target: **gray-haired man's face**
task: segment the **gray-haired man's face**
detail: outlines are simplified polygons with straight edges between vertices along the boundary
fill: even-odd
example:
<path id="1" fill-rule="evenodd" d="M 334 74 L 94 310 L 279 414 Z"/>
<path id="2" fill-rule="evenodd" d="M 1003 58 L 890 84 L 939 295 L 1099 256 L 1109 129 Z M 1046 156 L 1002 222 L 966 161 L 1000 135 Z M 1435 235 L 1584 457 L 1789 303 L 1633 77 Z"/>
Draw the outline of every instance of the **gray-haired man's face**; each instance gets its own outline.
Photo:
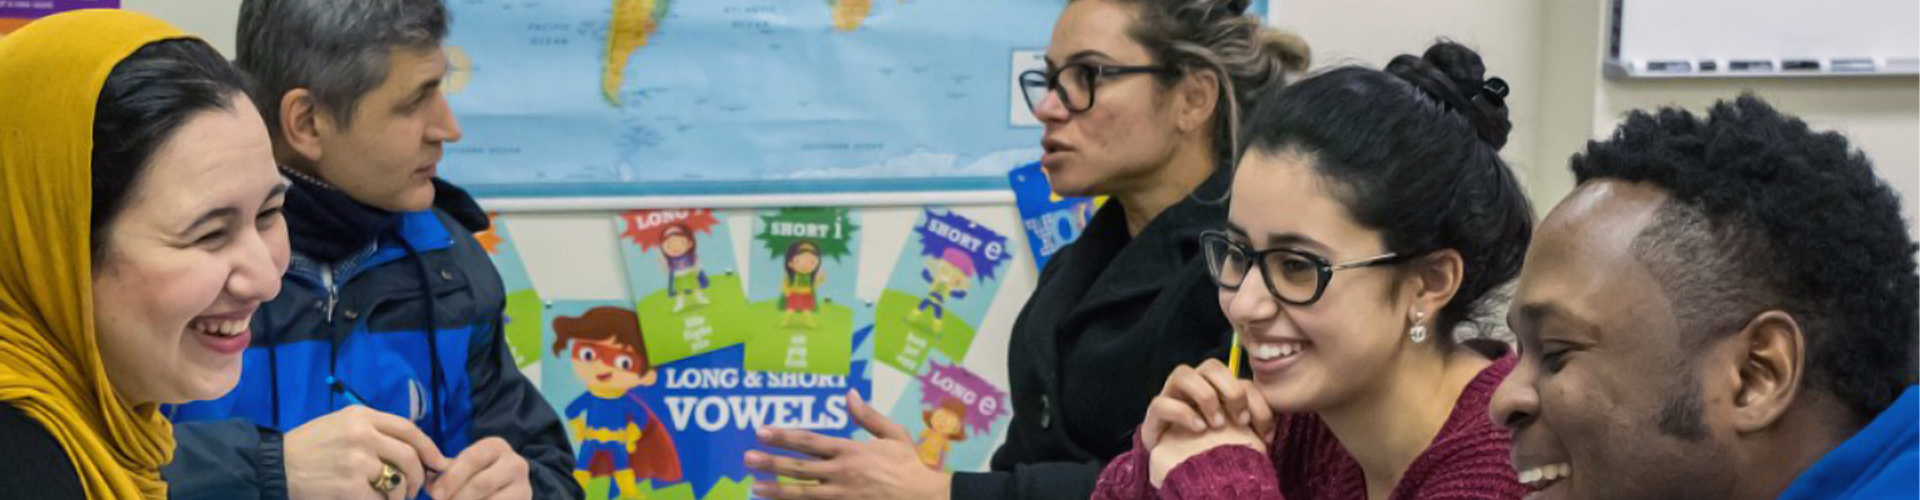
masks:
<path id="1" fill-rule="evenodd" d="M 398 48 L 389 51 L 386 80 L 362 97 L 352 115 L 351 126 L 343 128 L 331 122 L 323 112 L 317 118 L 328 124 L 318 129 L 321 154 L 313 166 L 316 174 L 358 201 L 382 209 L 399 212 L 423 210 L 430 207 L 435 193 L 431 181 L 437 174 L 437 165 L 442 156 L 443 144 L 460 140 L 462 133 L 440 88 L 447 69 L 447 59 L 441 50 Z"/>

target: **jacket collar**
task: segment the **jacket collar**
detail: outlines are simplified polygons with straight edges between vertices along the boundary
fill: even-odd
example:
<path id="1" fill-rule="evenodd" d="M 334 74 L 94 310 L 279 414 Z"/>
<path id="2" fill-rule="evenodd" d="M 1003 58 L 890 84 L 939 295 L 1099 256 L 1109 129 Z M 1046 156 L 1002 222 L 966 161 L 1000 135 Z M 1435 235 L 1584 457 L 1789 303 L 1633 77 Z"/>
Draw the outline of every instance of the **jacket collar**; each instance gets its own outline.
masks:
<path id="1" fill-rule="evenodd" d="M 290 243 L 293 250 L 316 261 L 329 264 L 339 262 L 375 243 L 379 236 L 395 226 L 399 220 L 398 214 L 370 206 L 355 200 L 331 185 L 283 165 L 280 170 L 291 180 L 292 185 L 287 194 L 285 215 L 287 219 Z"/>
<path id="2" fill-rule="evenodd" d="M 383 238 L 402 238 L 418 251 L 428 251 L 446 248 L 451 244 L 450 232 L 457 229 L 442 223 L 432 209 L 408 213 L 394 213 L 370 206 L 353 199 L 330 184 L 282 165 L 281 170 L 293 185 L 287 196 L 286 212 L 289 228 L 290 245 L 294 253 L 319 264 L 338 264 L 348 260 L 364 260 L 371 247 L 383 246 Z M 432 207 L 445 213 L 468 232 L 484 231 L 490 227 L 489 216 L 464 189 L 435 177 L 435 198 Z"/>
<path id="3" fill-rule="evenodd" d="M 1073 246 L 1071 255 L 1061 255 L 1062 266 L 1056 279 L 1067 290 L 1084 291 L 1069 318 L 1091 313 L 1110 305 L 1126 303 L 1143 296 L 1150 296 L 1185 277 L 1177 277 L 1188 263 L 1199 256 L 1198 237 L 1200 232 L 1220 226 L 1224 222 L 1226 206 L 1224 196 L 1231 181 L 1231 169 L 1217 168 L 1213 174 L 1183 200 L 1169 207 L 1147 224 L 1137 236 L 1127 234 L 1125 206 L 1112 200 L 1102 207 Z"/>
<path id="4" fill-rule="evenodd" d="M 1098 279 L 1100 287 L 1092 296 L 1109 295 L 1120 298 L 1154 293 L 1168 283 L 1168 273 L 1185 265 L 1199 255 L 1198 236 L 1203 231 L 1221 226 L 1225 221 L 1226 203 L 1224 197 L 1232 179 L 1230 169 L 1220 167 L 1183 200 L 1169 207 L 1153 219 L 1135 236 L 1127 235 L 1125 206 L 1111 202 L 1101 210 L 1090 224 L 1084 236 L 1093 236 L 1096 242 L 1092 245 L 1108 263 L 1101 268 L 1110 268 L 1117 272 L 1102 272 Z"/>

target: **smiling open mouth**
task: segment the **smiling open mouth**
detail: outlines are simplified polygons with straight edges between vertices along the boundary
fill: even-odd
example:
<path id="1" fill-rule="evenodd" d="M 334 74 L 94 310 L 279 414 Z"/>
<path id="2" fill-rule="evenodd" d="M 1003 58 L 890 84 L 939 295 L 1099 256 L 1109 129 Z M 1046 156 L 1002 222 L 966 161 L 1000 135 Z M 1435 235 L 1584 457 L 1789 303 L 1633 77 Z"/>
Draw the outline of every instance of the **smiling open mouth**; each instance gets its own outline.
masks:
<path id="1" fill-rule="evenodd" d="M 1264 342 L 1248 345 L 1249 356 L 1256 360 L 1267 360 L 1288 358 L 1306 349 L 1306 342 Z"/>
<path id="2" fill-rule="evenodd" d="M 190 327 L 202 333 L 220 337 L 232 338 L 248 330 L 249 319 L 229 320 L 199 319 L 189 323 Z"/>
<path id="3" fill-rule="evenodd" d="M 1556 483 L 1569 477 L 1571 473 L 1570 467 L 1566 462 L 1535 467 L 1518 472 L 1519 481 L 1533 491 L 1541 491 Z"/>

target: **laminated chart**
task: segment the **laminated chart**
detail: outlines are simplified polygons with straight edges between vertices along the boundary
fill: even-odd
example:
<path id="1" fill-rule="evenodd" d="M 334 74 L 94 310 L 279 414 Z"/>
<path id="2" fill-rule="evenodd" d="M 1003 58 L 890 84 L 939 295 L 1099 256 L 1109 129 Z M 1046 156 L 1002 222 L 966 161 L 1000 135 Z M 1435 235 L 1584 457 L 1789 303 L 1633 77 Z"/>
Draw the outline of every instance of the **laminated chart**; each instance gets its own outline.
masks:
<path id="1" fill-rule="evenodd" d="M 749 252 L 751 312 L 746 364 L 748 369 L 846 375 L 855 320 L 869 309 L 855 299 L 858 258 L 859 227 L 850 209 L 835 207 L 807 207 L 757 211 L 755 216 L 752 248 Z"/>
<path id="2" fill-rule="evenodd" d="M 874 317 L 876 361 L 915 375 L 929 353 L 938 350 L 952 360 L 964 360 L 976 335 L 976 331 L 1001 283 L 998 278 L 1010 258 L 1007 238 L 999 232 L 945 208 L 926 208 L 922 213 L 876 306 Z"/>
<path id="3" fill-rule="evenodd" d="M 632 210 L 615 217 L 619 244 L 641 325 L 647 332 L 647 348 L 661 364 L 743 342 L 749 331 L 749 311 L 726 224 L 709 209 Z"/>

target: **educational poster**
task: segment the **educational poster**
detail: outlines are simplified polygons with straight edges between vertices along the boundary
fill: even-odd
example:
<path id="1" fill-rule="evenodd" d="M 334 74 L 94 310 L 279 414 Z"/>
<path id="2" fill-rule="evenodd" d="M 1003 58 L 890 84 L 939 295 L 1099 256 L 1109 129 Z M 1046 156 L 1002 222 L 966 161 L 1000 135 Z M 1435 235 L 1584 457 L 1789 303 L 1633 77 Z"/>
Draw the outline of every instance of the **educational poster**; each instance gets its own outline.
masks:
<path id="1" fill-rule="evenodd" d="M 1053 191 L 1047 176 L 1038 162 L 1024 165 L 1009 172 L 1009 181 L 1016 198 L 1016 203 L 1037 269 L 1043 269 L 1052 256 L 1078 238 L 1106 198 L 1063 197 Z"/>
<path id="2" fill-rule="evenodd" d="M 929 208 L 924 210 L 877 304 L 875 313 L 876 359 L 907 373 L 917 374 L 931 350 L 940 350 L 950 359 L 964 360 L 975 336 L 975 330 L 1001 283 L 997 278 L 1000 267 L 1010 260 L 1007 238 L 994 230 L 944 208 Z"/>
<path id="3" fill-rule="evenodd" d="M 951 363 L 935 352 L 913 382 L 908 384 L 889 417 L 904 426 L 912 438 L 921 463 L 935 470 L 968 472 L 982 470 L 1011 417 L 1011 405 L 1006 392 L 963 367 Z"/>
<path id="4" fill-rule="evenodd" d="M 619 244 L 642 327 L 647 331 L 647 347 L 660 365 L 745 341 L 750 315 L 726 224 L 709 209 L 632 210 L 618 216 Z"/>
<path id="5" fill-rule="evenodd" d="M 121 0 L 0 0 L 0 38 L 33 20 L 43 17 L 71 10 L 84 9 L 119 8 Z"/>
<path id="6" fill-rule="evenodd" d="M 664 408 L 644 397 L 644 391 L 661 383 L 658 367 L 649 357 L 636 314 L 619 301 L 561 301 L 554 304 L 552 320 L 544 330 L 551 342 L 541 369 L 542 392 L 564 420 L 577 455 L 573 476 L 585 488 L 603 492 L 594 498 L 637 498 L 642 491 L 639 485 L 647 481 L 679 481 L 683 476 L 678 450 L 685 445 L 666 432 Z"/>
<path id="7" fill-rule="evenodd" d="M 505 292 L 504 332 L 511 354 L 517 367 L 524 369 L 540 359 L 540 347 L 543 318 L 543 303 L 533 285 L 512 237 L 504 225 L 507 218 L 491 212 L 489 230 L 474 233 L 474 237 L 488 254 L 502 280 Z"/>
<path id="8" fill-rule="evenodd" d="M 776 480 L 747 470 L 742 460 L 746 450 L 786 453 L 761 446 L 753 432 L 762 426 L 812 430 L 830 436 L 847 438 L 858 428 L 846 409 L 849 389 L 871 397 L 871 379 L 864 376 L 825 375 L 753 371 L 741 368 L 746 346 L 726 347 L 659 366 L 643 361 L 644 351 L 625 365 L 618 356 L 633 356 L 632 352 L 588 338 L 582 340 L 564 332 L 584 330 L 601 322 L 618 323 L 621 311 L 631 320 L 631 311 L 590 308 L 570 325 L 556 319 L 554 332 L 567 335 L 562 352 L 571 352 L 571 364 L 579 375 L 549 378 L 596 388 L 550 384 L 543 389 L 568 420 L 582 469 L 576 471 L 589 499 L 710 500 L 743 500 L 749 498 L 753 480 Z M 562 405 L 562 393 L 591 402 L 577 406 L 608 412 L 612 417 L 574 414 L 575 407 Z M 852 361 L 852 374 L 866 373 L 867 359 Z M 583 357 L 615 354 L 610 366 L 602 356 L 589 363 Z M 642 419 L 647 423 L 623 427 L 620 423 Z M 599 396 L 603 393 L 621 395 L 610 402 Z M 612 325 L 618 338 L 632 336 Z M 635 377 L 640 365 L 650 371 Z M 855 334 L 864 342 L 868 329 Z"/>
<path id="9" fill-rule="evenodd" d="M 859 228 L 848 208 L 810 207 L 759 211 L 754 218 L 753 249 L 749 250 L 751 313 L 744 368 L 756 370 L 844 375 L 848 373 L 856 308 L 866 309 L 855 299 Z"/>

